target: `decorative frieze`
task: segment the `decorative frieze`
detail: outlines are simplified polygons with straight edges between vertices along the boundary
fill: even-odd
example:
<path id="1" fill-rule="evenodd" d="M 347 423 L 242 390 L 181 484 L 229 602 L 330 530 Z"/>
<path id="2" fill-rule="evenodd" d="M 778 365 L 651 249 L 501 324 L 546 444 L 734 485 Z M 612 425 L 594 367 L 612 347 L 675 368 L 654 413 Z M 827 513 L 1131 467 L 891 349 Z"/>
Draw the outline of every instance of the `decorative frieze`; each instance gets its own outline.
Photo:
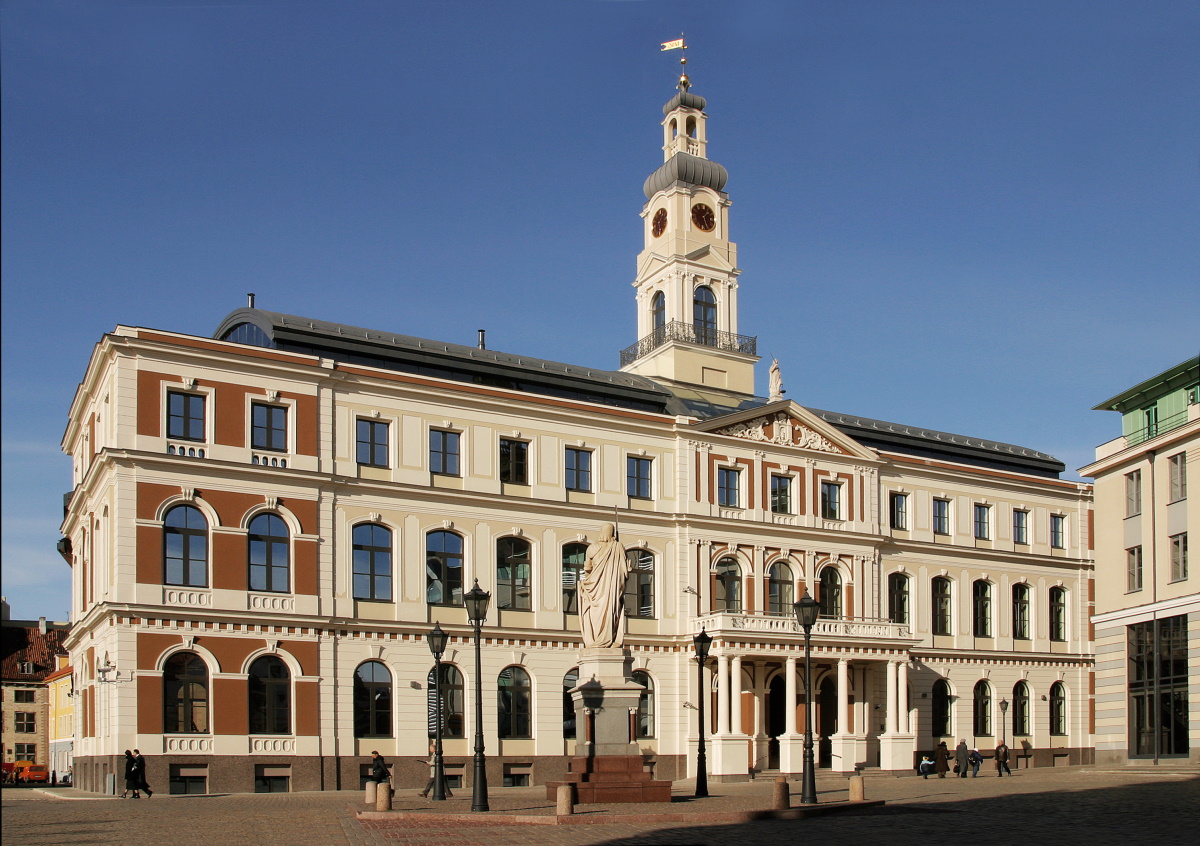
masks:
<path id="1" fill-rule="evenodd" d="M 766 415 L 719 429 L 714 433 L 755 441 L 766 442 L 843 455 L 843 451 L 819 433 L 783 412 L 779 412 L 773 415 Z"/>

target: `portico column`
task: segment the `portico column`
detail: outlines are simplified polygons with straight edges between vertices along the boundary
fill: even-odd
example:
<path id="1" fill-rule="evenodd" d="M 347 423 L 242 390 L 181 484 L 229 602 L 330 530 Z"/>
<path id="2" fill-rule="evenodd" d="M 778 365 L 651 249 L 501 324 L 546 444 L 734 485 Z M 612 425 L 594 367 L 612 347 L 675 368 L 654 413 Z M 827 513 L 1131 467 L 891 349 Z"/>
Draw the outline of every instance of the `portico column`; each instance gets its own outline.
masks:
<path id="1" fill-rule="evenodd" d="M 730 680 L 729 695 L 731 699 L 731 731 L 736 734 L 742 734 L 742 673 L 741 664 L 742 658 L 739 654 L 732 658 L 730 673 Z"/>
<path id="2" fill-rule="evenodd" d="M 796 712 L 797 692 L 797 659 L 789 656 L 786 660 L 785 671 L 785 694 L 786 698 L 785 713 L 785 735 L 797 735 L 797 716 Z"/>
<path id="3" fill-rule="evenodd" d="M 717 655 L 718 667 L 717 713 L 717 735 L 726 735 L 730 732 L 729 661 L 729 656 L 723 653 Z"/>
<path id="4" fill-rule="evenodd" d="M 898 721 L 897 676 L 898 662 L 890 660 L 887 664 L 886 686 L 887 696 L 886 713 L 886 733 L 890 735 L 898 732 Z"/>
<path id="5" fill-rule="evenodd" d="M 848 734 L 849 720 L 849 692 L 850 688 L 849 669 L 849 659 L 841 657 L 838 661 L 838 687 L 837 734 Z"/>
<path id="6" fill-rule="evenodd" d="M 897 692 L 899 707 L 899 731 L 903 734 L 910 734 L 910 718 L 908 696 L 908 661 L 900 661 L 898 668 L 899 674 L 897 684 L 898 688 Z"/>

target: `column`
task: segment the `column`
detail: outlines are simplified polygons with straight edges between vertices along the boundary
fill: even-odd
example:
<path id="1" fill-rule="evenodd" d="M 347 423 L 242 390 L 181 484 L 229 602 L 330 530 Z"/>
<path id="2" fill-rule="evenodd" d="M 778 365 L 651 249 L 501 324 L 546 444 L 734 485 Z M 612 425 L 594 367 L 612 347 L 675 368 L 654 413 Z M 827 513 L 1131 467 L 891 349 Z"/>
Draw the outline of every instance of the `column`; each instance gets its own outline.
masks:
<path id="1" fill-rule="evenodd" d="M 837 734 L 848 734 L 849 720 L 849 692 L 850 688 L 849 669 L 849 659 L 841 657 L 838 661 L 838 689 Z M 814 698 L 817 696 L 814 688 Z"/>
<path id="2" fill-rule="evenodd" d="M 743 733 L 742 728 L 742 672 L 741 663 L 743 658 L 739 655 L 735 655 L 731 661 L 729 694 L 731 701 L 731 713 L 730 720 L 732 732 L 739 735 Z"/>
<path id="3" fill-rule="evenodd" d="M 786 658 L 785 671 L 786 675 L 785 682 L 785 694 L 786 698 L 785 715 L 785 732 L 788 736 L 797 734 L 797 716 L 796 712 L 797 692 L 797 659 L 793 657 Z"/>
<path id="4" fill-rule="evenodd" d="M 908 661 L 900 661 L 898 668 L 897 690 L 899 709 L 899 731 L 903 734 L 911 734 L 910 719 L 910 708 L 908 698 Z"/>
<path id="5" fill-rule="evenodd" d="M 888 661 L 886 671 L 886 733 L 890 735 L 898 733 L 899 713 L 897 690 L 897 679 L 898 661 Z"/>
<path id="6" fill-rule="evenodd" d="M 729 663 L 729 656 L 723 653 L 717 655 L 718 669 L 717 708 L 717 735 L 728 735 L 730 730 Z"/>

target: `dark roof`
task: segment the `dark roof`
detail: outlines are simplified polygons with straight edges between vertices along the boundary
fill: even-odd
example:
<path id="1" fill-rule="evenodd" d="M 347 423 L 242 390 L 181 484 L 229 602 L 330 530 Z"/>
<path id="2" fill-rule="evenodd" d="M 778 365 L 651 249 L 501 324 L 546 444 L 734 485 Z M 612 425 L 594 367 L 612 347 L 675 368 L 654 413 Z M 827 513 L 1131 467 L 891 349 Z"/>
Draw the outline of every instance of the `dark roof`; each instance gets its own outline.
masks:
<path id="1" fill-rule="evenodd" d="M 1200 379 L 1200 356 L 1190 358 L 1149 379 L 1144 381 L 1093 407 L 1093 410 L 1108 410 L 1124 412 L 1179 389 L 1194 387 Z"/>
<path id="2" fill-rule="evenodd" d="M 649 199 L 657 192 L 677 182 L 710 188 L 716 191 L 722 191 L 728 180 L 728 171 L 717 162 L 681 151 L 676 153 L 647 178 L 643 187 L 645 196 Z"/>
<path id="3" fill-rule="evenodd" d="M 680 91 L 671 98 L 663 107 L 663 114 L 666 115 L 676 108 L 682 106 L 695 109 L 701 111 L 705 108 L 706 102 L 705 98 L 689 91 Z"/>
<path id="4" fill-rule="evenodd" d="M 769 399 L 696 386 L 670 385 L 620 371 L 607 371 L 460 345 L 250 308 L 241 308 L 227 315 L 212 337 L 222 339 L 242 324 L 256 325 L 274 348 L 378 368 L 670 415 L 681 415 L 706 420 L 768 404 Z M 1052 456 L 1021 446 L 840 413 L 808 409 L 861 444 L 879 450 L 1057 479 L 1066 466 Z"/>
<path id="5" fill-rule="evenodd" d="M 42 633 L 38 625 L 15 625 L 7 620 L 0 629 L 0 677 L 9 682 L 40 682 L 55 671 L 54 655 L 68 653 L 63 644 L 69 629 L 48 624 L 46 634 Z M 25 662 L 32 663 L 34 672 L 30 674 L 19 673 L 20 664 Z"/>

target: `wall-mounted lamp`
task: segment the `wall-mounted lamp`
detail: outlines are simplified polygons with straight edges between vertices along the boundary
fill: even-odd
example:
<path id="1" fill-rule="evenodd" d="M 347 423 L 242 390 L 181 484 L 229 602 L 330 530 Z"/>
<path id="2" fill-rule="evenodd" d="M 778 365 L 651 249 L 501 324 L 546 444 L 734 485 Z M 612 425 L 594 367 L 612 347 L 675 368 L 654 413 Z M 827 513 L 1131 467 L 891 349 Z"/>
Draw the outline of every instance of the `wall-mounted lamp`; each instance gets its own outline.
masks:
<path id="1" fill-rule="evenodd" d="M 97 667 L 98 681 L 102 683 L 110 683 L 127 682 L 132 680 L 132 673 L 126 678 L 122 678 L 116 666 L 106 660 L 105 664 Z M 111 678 L 108 677 L 110 673 L 114 676 Z"/>
<path id="2" fill-rule="evenodd" d="M 683 589 L 683 593 L 688 594 L 694 595 L 698 595 L 698 592 L 692 586 L 687 586 Z"/>
<path id="3" fill-rule="evenodd" d="M 1042 702 L 1043 701 L 1047 701 L 1048 700 L 1048 696 L 1044 694 L 1041 697 Z"/>
<path id="4" fill-rule="evenodd" d="M 682 708 L 687 709 L 697 710 L 697 706 L 693 705 L 690 701 L 685 701 Z"/>

